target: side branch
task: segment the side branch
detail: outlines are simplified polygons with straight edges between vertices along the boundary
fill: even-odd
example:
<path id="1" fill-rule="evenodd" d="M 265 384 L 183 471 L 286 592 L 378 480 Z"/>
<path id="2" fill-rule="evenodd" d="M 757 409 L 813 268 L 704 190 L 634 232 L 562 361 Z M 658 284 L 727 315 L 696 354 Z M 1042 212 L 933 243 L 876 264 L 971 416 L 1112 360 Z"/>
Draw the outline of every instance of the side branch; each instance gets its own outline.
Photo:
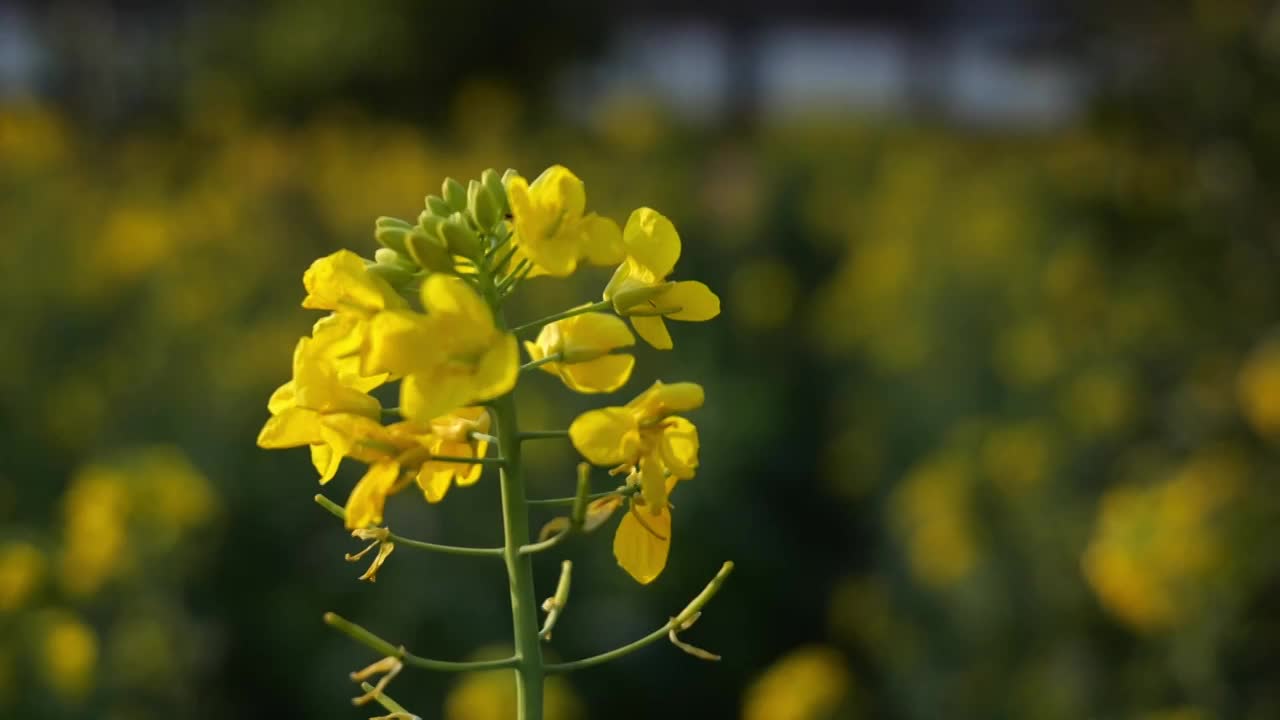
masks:
<path id="1" fill-rule="evenodd" d="M 330 611 L 323 616 L 324 622 L 356 641 L 385 656 L 398 658 L 408 665 L 443 672 L 467 672 L 498 669 L 514 667 L 518 662 L 518 657 L 510 657 L 497 660 L 458 662 L 437 660 L 414 655 L 406 650 L 403 646 L 397 647 L 360 626 L 349 621 Z"/>
<path id="2" fill-rule="evenodd" d="M 503 547 L 485 548 L 456 546 L 433 543 L 407 538 L 388 531 L 387 539 L 400 545 L 430 551 L 463 556 L 480 556 L 498 558 L 503 558 Z M 338 518 L 345 521 L 345 510 L 321 494 L 315 494 L 314 499 L 317 504 Z"/>
<path id="3" fill-rule="evenodd" d="M 511 329 L 511 333 L 519 333 L 529 330 L 534 330 L 556 321 L 587 313 L 605 310 L 612 307 L 611 301 L 603 300 L 598 302 L 571 309 L 517 326 Z"/>
<path id="4" fill-rule="evenodd" d="M 546 666 L 547 673 L 564 673 L 600 665 L 629 654 L 687 627 L 719 590 L 735 566 L 731 562 L 725 562 L 720 570 L 704 589 L 680 613 L 654 632 L 628 644 L 610 651 L 586 658 L 570 662 L 550 664 Z"/>

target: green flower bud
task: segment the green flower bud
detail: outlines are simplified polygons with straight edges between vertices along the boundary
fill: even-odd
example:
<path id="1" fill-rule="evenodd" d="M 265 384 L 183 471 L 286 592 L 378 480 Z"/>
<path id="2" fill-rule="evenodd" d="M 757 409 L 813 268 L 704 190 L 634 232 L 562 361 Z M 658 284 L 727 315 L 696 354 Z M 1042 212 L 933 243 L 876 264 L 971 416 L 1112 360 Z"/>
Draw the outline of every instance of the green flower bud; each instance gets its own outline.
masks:
<path id="1" fill-rule="evenodd" d="M 410 222 L 399 218 L 386 216 L 382 216 L 376 219 L 375 228 L 392 227 L 398 227 L 408 229 L 413 226 Z"/>
<path id="2" fill-rule="evenodd" d="M 512 177 L 518 176 L 519 174 L 515 169 L 507 168 L 501 177 L 501 182 L 505 190 Z"/>
<path id="3" fill-rule="evenodd" d="M 405 237 L 409 234 L 411 226 L 406 223 L 404 227 L 392 224 L 382 225 L 378 225 L 375 230 L 375 239 L 385 249 L 389 249 L 396 252 L 407 254 L 405 243 Z"/>
<path id="4" fill-rule="evenodd" d="M 440 233 L 446 244 L 449 252 L 469 258 L 474 259 L 481 255 L 481 247 L 479 238 L 471 227 L 462 212 L 456 212 L 440 225 Z"/>
<path id="5" fill-rule="evenodd" d="M 385 280 L 391 287 L 399 289 L 407 285 L 412 281 L 413 269 L 405 267 L 399 260 L 399 256 L 393 251 L 384 247 L 376 252 L 375 257 L 378 261 L 371 265 L 367 266 L 367 271 L 372 274 Z M 387 252 L 392 255 L 392 262 L 382 262 L 386 257 Z"/>
<path id="6" fill-rule="evenodd" d="M 508 210 L 508 202 L 504 183 L 502 179 L 494 169 L 490 168 L 485 170 L 481 176 L 481 182 L 496 202 L 499 215 L 505 215 Z"/>
<path id="7" fill-rule="evenodd" d="M 497 200 L 492 196 L 487 187 L 479 182 L 472 180 L 468 186 L 468 211 L 482 230 L 488 230 L 501 219 Z"/>
<path id="8" fill-rule="evenodd" d="M 434 215 L 441 217 L 449 217 L 454 211 L 444 199 L 435 195 L 428 195 L 425 199 L 425 204 L 428 211 Z"/>
<path id="9" fill-rule="evenodd" d="M 442 241 L 441 227 L 449 215 L 439 216 L 433 214 L 428 210 L 422 212 L 419 216 L 419 228 L 430 238 Z"/>
<path id="10" fill-rule="evenodd" d="M 442 242 L 435 238 L 430 237 L 420 228 L 415 230 L 407 237 L 406 242 L 410 254 L 416 262 L 424 268 L 434 272 L 451 272 L 454 268 L 452 257 Z"/>
<path id="11" fill-rule="evenodd" d="M 442 194 L 443 198 L 452 209 L 452 211 L 461 212 L 467 210 L 467 195 L 465 187 L 455 179 L 451 178 L 447 178 L 442 185 Z"/>

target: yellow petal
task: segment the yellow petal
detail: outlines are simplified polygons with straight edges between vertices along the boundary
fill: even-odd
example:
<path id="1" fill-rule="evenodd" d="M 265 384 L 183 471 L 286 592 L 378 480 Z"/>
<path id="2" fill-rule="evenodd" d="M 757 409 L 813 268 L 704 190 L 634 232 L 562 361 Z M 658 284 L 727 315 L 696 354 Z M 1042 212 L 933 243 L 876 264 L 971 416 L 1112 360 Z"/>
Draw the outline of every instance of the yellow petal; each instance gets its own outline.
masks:
<path id="1" fill-rule="evenodd" d="M 504 334 L 498 338 L 496 342 L 487 349 L 481 358 L 473 376 L 473 395 L 461 404 L 468 404 L 477 401 L 489 400 L 505 394 L 514 388 L 519 372 L 519 356 L 518 343 L 514 335 Z"/>
<path id="2" fill-rule="evenodd" d="M 291 448 L 321 442 L 321 426 L 319 413 L 307 409 L 294 407 L 286 409 L 279 414 L 271 417 L 264 425 L 257 440 L 258 446 L 267 449 Z"/>
<path id="3" fill-rule="evenodd" d="M 612 392 L 625 385 L 629 379 L 635 364 L 635 358 L 627 353 L 620 355 L 607 355 L 588 362 L 559 366 L 559 374 L 566 386 L 575 391 L 587 394 Z"/>
<path id="4" fill-rule="evenodd" d="M 681 281 L 673 284 L 657 301 L 659 307 L 679 307 L 679 311 L 664 316 L 670 319 L 684 321 L 705 321 L 716 317 L 720 312 L 720 300 L 704 283 L 692 281 Z"/>
<path id="5" fill-rule="evenodd" d="M 620 495 L 611 495 L 594 501 L 589 504 L 585 515 L 583 527 L 584 532 L 592 532 L 609 519 L 616 510 L 623 504 L 624 500 Z"/>
<path id="6" fill-rule="evenodd" d="M 485 329 L 492 328 L 494 323 L 491 310 L 475 290 L 465 281 L 455 276 L 438 273 L 429 276 L 423 284 L 421 292 L 423 304 L 429 314 L 457 315 L 466 322 Z"/>
<path id="7" fill-rule="evenodd" d="M 399 476 L 400 468 L 396 462 L 373 464 L 353 489 L 346 506 L 346 528 L 354 530 L 382 523 L 383 512 L 387 495 L 392 491 Z"/>
<path id="8" fill-rule="evenodd" d="M 673 416 L 666 419 L 662 439 L 659 448 L 664 465 L 677 477 L 683 480 L 693 478 L 698 464 L 699 442 L 696 427 L 685 418 Z"/>
<path id="9" fill-rule="evenodd" d="M 639 468 L 639 481 L 641 485 L 641 493 L 644 500 L 644 509 L 639 511 L 647 514 L 660 514 L 667 505 L 666 475 L 659 457 L 653 453 L 647 453 L 640 459 Z"/>
<path id="10" fill-rule="evenodd" d="M 431 503 L 440 502 L 445 496 L 451 486 L 454 474 L 451 470 L 443 468 L 437 463 L 428 462 L 421 467 L 415 478 L 427 501 Z"/>
<path id="11" fill-rule="evenodd" d="M 400 389 L 400 411 L 405 417 L 418 422 L 428 422 L 432 419 L 449 413 L 476 400 L 472 395 L 472 385 L 464 379 L 438 372 L 409 375 L 402 381 Z"/>
<path id="12" fill-rule="evenodd" d="M 673 342 L 661 316 L 632 316 L 631 321 L 636 333 L 653 347 L 662 350 L 670 350 L 673 346 Z"/>
<path id="13" fill-rule="evenodd" d="M 579 227 L 581 253 L 592 265 L 605 266 L 613 265 L 623 262 L 626 257 L 626 249 L 623 243 L 621 231 L 613 220 L 592 213 L 583 219 Z"/>
<path id="14" fill-rule="evenodd" d="M 601 409 L 589 411 L 577 417 L 570 426 L 569 433 L 574 446 L 586 459 L 596 465 L 609 466 L 634 461 L 640 449 L 640 439 L 636 419 L 624 408 L 609 407 Z"/>
<path id="15" fill-rule="evenodd" d="M 576 219 L 581 217 L 585 210 L 585 185 L 572 171 L 561 165 L 553 165 L 547 169 L 534 180 L 530 187 L 530 192 L 539 204 L 563 209 L 570 218 Z"/>
<path id="16" fill-rule="evenodd" d="M 672 223 L 664 216 L 651 208 L 639 208 L 632 213 L 623 232 L 623 239 L 628 255 L 649 271 L 659 280 L 664 279 L 671 273 L 681 253 L 681 241 Z"/>
<path id="17" fill-rule="evenodd" d="M 680 412 L 684 412 L 696 409 L 703 405 L 705 397 L 704 389 L 698 384 L 689 382 L 669 383 L 655 381 L 653 385 L 628 403 L 626 407 L 638 410 L 644 417 L 653 419 Z"/>
<path id="18" fill-rule="evenodd" d="M 281 413 L 284 409 L 294 406 L 295 402 L 295 383 L 291 380 L 275 390 L 270 397 L 268 403 L 268 410 L 274 415 Z"/>
<path id="19" fill-rule="evenodd" d="M 386 372 L 402 377 L 441 361 L 441 355 L 438 342 L 433 342 L 433 328 L 430 319 L 419 313 L 405 310 L 396 312 L 383 312 L 373 316 L 368 325 L 367 342 L 363 350 L 361 371 L 367 375 Z"/>
<path id="20" fill-rule="evenodd" d="M 385 281 L 367 271 L 364 260 L 351 251 L 341 250 L 328 256 L 316 260 L 304 274 L 303 282 L 308 294 L 302 305 L 306 308 L 350 311 L 354 310 L 370 313 L 385 309 L 403 307 L 406 303 Z"/>
<path id="21" fill-rule="evenodd" d="M 310 448 L 313 465 L 320 475 L 320 484 L 325 484 L 335 476 L 343 456 L 339 453 L 334 451 L 333 447 L 327 444 L 312 444 Z"/>
<path id="22" fill-rule="evenodd" d="M 561 337 L 560 347 L 565 363 L 574 363 L 593 359 L 616 349 L 633 346 L 636 341 L 623 320 L 615 315 L 602 313 L 587 313 L 552 324 L 561 326 L 557 329 Z"/>
<path id="23" fill-rule="evenodd" d="M 669 552 L 671 532 L 671 521 L 669 510 L 664 508 L 656 515 L 645 514 L 642 520 L 637 516 L 638 509 L 633 505 L 623 517 L 614 538 L 614 553 L 619 565 L 641 584 L 648 584 L 660 575 L 666 564 Z"/>

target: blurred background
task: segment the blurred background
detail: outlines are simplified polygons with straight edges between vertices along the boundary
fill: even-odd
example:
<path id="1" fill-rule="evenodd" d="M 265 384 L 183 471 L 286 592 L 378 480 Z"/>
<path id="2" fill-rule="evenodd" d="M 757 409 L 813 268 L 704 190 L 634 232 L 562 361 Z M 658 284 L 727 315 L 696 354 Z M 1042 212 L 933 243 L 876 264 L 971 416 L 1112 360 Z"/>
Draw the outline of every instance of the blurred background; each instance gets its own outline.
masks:
<path id="1" fill-rule="evenodd" d="M 522 3 L 303 0 L 263 3 L 0 1 L 0 718 L 136 720 L 159 718 L 365 718 L 346 675 L 375 658 L 319 621 L 332 609 L 419 653 L 451 660 L 501 651 L 511 623 L 501 566 L 400 549 L 370 586 L 342 556 L 361 547 L 310 499 L 318 489 L 306 454 L 255 448 L 269 392 L 288 378 L 292 346 L 316 316 L 301 309 L 301 273 L 314 258 L 345 246 L 371 257 L 375 216 L 414 217 L 444 177 L 563 163 L 585 179 L 591 206 L 619 220 L 644 204 L 670 215 L 685 241 L 677 276 L 705 280 L 725 301 L 716 322 L 674 327 L 675 351 L 644 350 L 623 401 L 657 378 L 704 383 L 702 471 L 677 492 L 672 560 L 662 577 L 642 588 L 613 564 L 608 530 L 572 544 L 573 597 L 548 653 L 569 660 L 645 635 L 681 608 L 727 558 L 740 568 L 686 639 L 725 656 L 709 665 L 662 644 L 553 686 L 549 718 L 742 718 L 746 720 L 993 718 L 1280 718 L 1280 284 L 1280 13 L 1273 2 L 1100 3 L 977 1 Z M 499 541 L 497 483 L 489 477 L 431 507 L 406 494 L 391 504 L 389 523 L 406 536 L 462 544 Z M 508 676 L 439 676 L 406 669 L 390 693 L 425 719 L 498 720 L 514 716 Z M 552 377 L 536 373 L 518 391 L 526 426 L 555 429 L 602 399 L 572 396 Z M 609 272 L 595 269 L 566 282 L 532 280 L 512 313 L 523 320 L 597 297 Z M 536 496 L 570 494 L 574 456 L 567 443 L 541 442 L 531 457 Z M 551 594 L 560 557 L 538 557 L 539 592 Z M 324 492 L 340 502 L 360 472 L 353 463 Z"/>

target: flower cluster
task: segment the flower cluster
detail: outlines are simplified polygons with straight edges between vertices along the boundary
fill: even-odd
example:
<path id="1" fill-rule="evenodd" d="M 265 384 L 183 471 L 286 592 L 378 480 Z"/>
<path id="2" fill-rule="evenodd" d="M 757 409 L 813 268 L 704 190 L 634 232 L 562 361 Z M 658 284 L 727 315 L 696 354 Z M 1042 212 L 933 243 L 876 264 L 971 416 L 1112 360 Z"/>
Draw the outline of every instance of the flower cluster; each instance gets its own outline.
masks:
<path id="1" fill-rule="evenodd" d="M 636 344 L 630 327 L 654 348 L 670 349 L 673 342 L 663 320 L 704 321 L 719 315 L 719 298 L 701 282 L 668 280 L 680 255 L 681 241 L 671 221 L 649 207 L 634 211 L 622 229 L 612 220 L 587 210 L 584 184 L 568 169 L 554 165 L 530 183 L 512 170 L 501 176 L 491 169 L 467 185 L 447 179 L 440 195 L 428 196 L 416 223 L 384 216 L 374 226 L 379 248 L 371 261 L 345 249 L 315 261 L 305 274 L 303 307 L 328 312 L 295 347 L 292 378 L 272 395 L 258 443 L 263 448 L 309 447 L 321 484 L 331 481 L 345 458 L 368 467 L 349 495 L 343 512 L 347 529 L 363 533 L 382 524 L 387 498 L 415 485 L 429 503 L 440 502 L 452 486 L 476 483 L 488 463 L 512 471 L 505 457 L 488 457 L 494 403 L 512 392 L 523 370 L 539 369 L 556 376 L 573 392 L 613 393 L 628 383 L 637 359 L 626 351 Z M 594 519 L 627 502 L 613 548 L 622 567 L 642 584 L 655 579 L 665 566 L 671 534 L 669 495 L 679 481 L 692 478 L 698 465 L 698 436 L 693 423 L 677 414 L 696 410 L 703 402 L 703 389 L 694 383 L 657 383 L 624 406 L 591 410 L 573 421 L 567 435 L 586 460 L 626 476 L 626 484 L 592 505 Z M 583 265 L 617 266 L 599 300 L 514 329 L 507 328 L 502 307 L 525 279 L 538 276 L 567 277 Z M 523 343 L 530 360 L 522 365 L 517 332 L 539 332 Z M 386 409 L 375 394 L 389 398 L 398 395 L 398 406 Z M 398 382 L 394 395 L 379 389 Z"/>

